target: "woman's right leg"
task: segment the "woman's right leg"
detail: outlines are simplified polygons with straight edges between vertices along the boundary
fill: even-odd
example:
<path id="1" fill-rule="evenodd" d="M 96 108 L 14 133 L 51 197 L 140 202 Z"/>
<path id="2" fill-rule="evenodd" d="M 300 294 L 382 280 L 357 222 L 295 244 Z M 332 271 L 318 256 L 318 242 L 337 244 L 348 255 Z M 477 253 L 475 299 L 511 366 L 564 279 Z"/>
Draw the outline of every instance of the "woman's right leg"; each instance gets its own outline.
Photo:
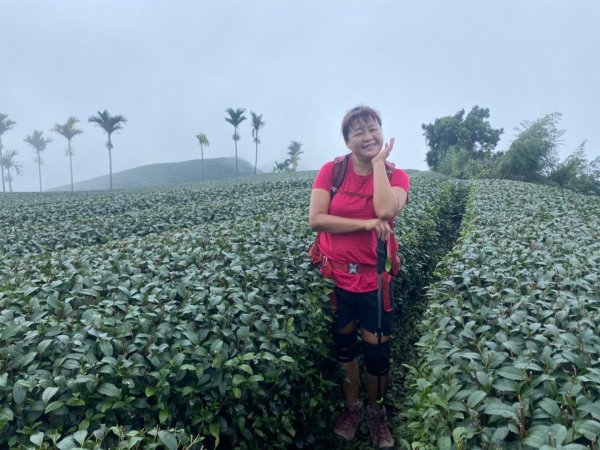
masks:
<path id="1" fill-rule="evenodd" d="M 356 325 L 355 321 L 351 321 L 348 325 L 341 329 L 335 330 L 338 335 L 338 342 L 336 342 L 336 348 L 338 355 L 338 360 L 340 365 L 344 372 L 344 377 L 342 381 L 342 388 L 344 395 L 346 405 L 353 405 L 357 403 L 359 399 L 360 377 L 358 362 L 355 355 L 351 361 L 342 361 L 344 355 L 351 355 L 356 352 Z M 348 342 L 351 338 L 355 342 Z M 348 345 L 343 345 L 345 340 Z"/>
<path id="2" fill-rule="evenodd" d="M 344 396 L 346 408 L 342 415 L 337 421 L 334 427 L 334 433 L 350 442 L 354 437 L 357 429 L 364 417 L 364 407 L 363 403 L 359 398 L 359 390 L 360 382 L 359 369 L 356 357 L 356 322 L 353 320 L 345 326 L 334 330 L 334 337 L 336 348 L 337 357 L 341 367 L 344 371 L 344 376 L 342 380 L 342 388 Z"/>

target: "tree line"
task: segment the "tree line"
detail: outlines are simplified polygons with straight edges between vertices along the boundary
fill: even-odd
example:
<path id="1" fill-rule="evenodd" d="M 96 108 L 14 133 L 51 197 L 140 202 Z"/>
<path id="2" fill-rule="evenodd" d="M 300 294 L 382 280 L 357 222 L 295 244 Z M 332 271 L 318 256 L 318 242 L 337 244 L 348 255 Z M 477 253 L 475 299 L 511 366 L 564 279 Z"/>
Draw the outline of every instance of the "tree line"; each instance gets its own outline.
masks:
<path id="1" fill-rule="evenodd" d="M 426 163 L 431 170 L 454 177 L 465 179 L 484 178 L 497 178 L 549 184 L 567 188 L 584 193 L 600 195 L 600 156 L 590 161 L 585 157 L 585 140 L 562 163 L 558 159 L 558 148 L 565 130 L 558 128 L 562 114 L 557 112 L 546 115 L 534 121 L 523 121 L 517 129 L 517 135 L 506 151 L 495 151 L 504 129 L 491 127 L 489 120 L 490 114 L 489 109 L 475 105 L 466 116 L 464 108 L 453 115 L 438 118 L 432 123 L 422 125 L 427 146 Z M 13 177 L 23 174 L 23 165 L 17 160 L 18 152 L 2 148 L 2 135 L 16 125 L 7 115 L 0 113 L 0 167 L 3 192 L 12 191 Z M 107 135 L 107 147 L 109 154 L 109 188 L 112 189 L 112 133 L 122 129 L 127 120 L 123 115 L 112 116 L 105 109 L 88 118 L 88 122 L 93 123 L 103 129 Z M 67 138 L 71 185 L 73 191 L 72 145 L 70 140 L 84 132 L 75 126 L 80 120 L 70 116 L 64 124 L 54 124 L 52 131 Z M 34 149 L 38 167 L 39 187 L 42 192 L 41 154 L 53 139 L 44 136 L 43 131 L 36 130 L 23 140 Z M 238 177 L 238 155 L 239 127 L 247 119 L 244 108 L 227 108 L 225 120 L 234 127 L 235 162 L 236 178 Z M 275 162 L 274 172 L 296 171 L 302 152 L 302 143 L 293 139 L 288 146 L 288 158 L 281 162 Z M 266 126 L 262 116 L 250 110 L 252 139 L 255 144 L 254 175 L 257 171 L 259 132 Z M 201 149 L 202 167 L 202 181 L 204 181 L 204 149 L 210 145 L 206 133 L 200 132 L 196 136 Z"/>
<path id="2" fill-rule="evenodd" d="M 0 113 L 0 175 L 3 191 L 13 192 L 12 183 L 15 177 L 23 174 L 23 165 L 16 159 L 19 153 L 15 149 L 5 150 L 2 144 L 2 135 L 14 127 L 16 123 L 8 118 L 7 114 Z M 107 135 L 107 141 L 106 145 L 109 155 L 109 189 L 113 189 L 112 172 L 112 133 L 122 129 L 127 120 L 124 116 L 120 115 L 111 116 L 108 111 L 104 110 L 88 118 L 88 122 L 93 123 L 103 129 Z M 69 117 L 64 124 L 55 124 L 52 131 L 63 136 L 68 142 L 67 153 L 69 160 L 71 191 L 74 191 L 72 158 L 74 154 L 71 143 L 72 139 L 84 131 L 75 126 L 80 121 L 74 117 Z M 23 140 L 32 147 L 35 153 L 35 161 L 38 167 L 39 188 L 42 193 L 42 174 L 41 167 L 43 163 L 41 155 L 53 138 L 44 136 L 43 130 L 36 130 Z M 227 108 L 225 120 L 234 127 L 235 161 L 236 179 L 238 175 L 238 153 L 237 142 L 241 139 L 238 131 L 239 125 L 247 119 L 244 108 Z M 294 140 L 288 147 L 288 158 L 282 163 L 275 162 L 274 172 L 296 171 L 300 159 L 302 143 Z M 257 171 L 259 132 L 264 126 L 263 116 L 251 111 L 251 132 L 255 147 L 254 175 L 256 175 Z M 204 148 L 211 145 L 205 133 L 201 132 L 195 136 L 201 148 L 202 170 L 202 181 L 204 181 Z"/>
<path id="3" fill-rule="evenodd" d="M 22 175 L 23 165 L 15 159 L 19 153 L 15 150 L 4 150 L 1 139 L 3 134 L 12 128 L 16 123 L 8 118 L 7 114 L 0 113 L 0 166 L 3 192 L 6 192 L 6 184 L 8 184 L 9 191 L 12 192 L 13 173 L 17 176 Z M 111 136 L 116 131 L 122 129 L 127 120 L 123 115 L 110 116 L 108 110 L 100 111 L 95 115 L 89 117 L 88 122 L 93 123 L 102 128 L 107 134 L 107 147 L 109 154 L 110 188 L 112 190 L 112 152 L 113 146 Z M 73 192 L 73 171 L 72 164 L 73 150 L 71 144 L 72 138 L 84 132 L 75 125 L 80 121 L 74 117 L 69 117 L 64 124 L 55 124 L 52 131 L 63 136 L 68 142 L 67 154 L 69 158 L 71 190 Z M 35 130 L 23 140 L 32 147 L 35 153 L 35 161 L 38 166 L 39 189 L 42 193 L 42 176 L 41 167 L 43 163 L 41 153 L 46 150 L 48 144 L 52 142 L 52 138 L 44 136 L 43 130 Z"/>
<path id="4" fill-rule="evenodd" d="M 482 108 L 476 105 L 465 116 L 465 110 L 461 109 L 456 114 L 435 119 L 434 123 L 422 124 L 423 133 L 429 149 L 426 154 L 426 163 L 431 170 L 454 177 L 463 179 L 494 178 L 549 184 L 588 194 L 600 195 L 600 156 L 590 161 L 585 156 L 585 140 L 563 161 L 559 161 L 558 152 L 565 130 L 558 127 L 562 115 L 558 112 L 548 114 L 533 121 L 523 121 L 517 129 L 517 135 L 507 149 L 502 151 L 495 150 L 504 129 L 492 127 L 489 122 L 490 113 L 488 108 Z"/>
<path id="5" fill-rule="evenodd" d="M 275 162 L 274 172 L 296 171 L 300 157 L 303 152 L 301 148 L 303 144 L 301 142 L 293 140 L 288 147 L 288 158 L 281 163 Z M 238 162 L 237 142 L 241 139 L 237 129 L 243 121 L 247 120 L 244 108 L 227 108 L 225 120 L 234 127 L 234 133 L 232 136 L 235 146 L 236 176 L 238 176 Z M 254 174 L 257 174 L 258 144 L 260 143 L 259 132 L 264 126 L 263 116 L 250 111 L 251 119 L 251 132 L 253 141 L 255 144 L 255 155 Z M 203 147 L 209 145 L 209 141 L 204 133 L 200 133 L 196 136 L 201 147 L 201 156 L 203 162 Z"/>

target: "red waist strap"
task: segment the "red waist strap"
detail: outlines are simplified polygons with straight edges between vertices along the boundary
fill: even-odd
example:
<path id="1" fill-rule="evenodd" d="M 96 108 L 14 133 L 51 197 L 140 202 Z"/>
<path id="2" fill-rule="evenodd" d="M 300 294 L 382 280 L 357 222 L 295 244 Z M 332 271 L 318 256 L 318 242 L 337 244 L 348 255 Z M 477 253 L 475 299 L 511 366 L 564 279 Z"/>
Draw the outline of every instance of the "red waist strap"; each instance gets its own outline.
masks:
<path id="1" fill-rule="evenodd" d="M 358 272 L 350 272 L 353 268 L 354 264 L 350 266 L 351 263 L 341 263 L 335 262 L 325 257 L 323 259 L 322 273 L 325 277 L 329 278 L 333 277 L 331 273 L 333 269 L 340 270 L 349 273 L 377 273 L 377 267 L 375 266 L 356 264 Z M 395 310 L 391 300 L 391 276 L 387 271 L 382 274 L 382 291 L 383 309 L 386 313 Z M 334 291 L 331 297 L 331 302 L 334 310 L 334 314 L 337 314 L 337 299 Z"/>
<path id="2" fill-rule="evenodd" d="M 368 265 L 356 263 L 343 263 L 332 260 L 326 257 L 323 257 L 323 263 L 322 268 L 326 273 L 330 273 L 333 269 L 345 272 L 351 274 L 356 274 L 377 273 L 377 265 Z"/>

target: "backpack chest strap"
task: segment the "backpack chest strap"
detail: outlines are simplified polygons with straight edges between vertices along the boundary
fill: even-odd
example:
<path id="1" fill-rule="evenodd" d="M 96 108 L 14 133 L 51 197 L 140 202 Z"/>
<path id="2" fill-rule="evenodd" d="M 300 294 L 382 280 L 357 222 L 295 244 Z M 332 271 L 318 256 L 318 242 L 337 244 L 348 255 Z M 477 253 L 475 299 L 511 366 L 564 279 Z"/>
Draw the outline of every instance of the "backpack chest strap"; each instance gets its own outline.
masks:
<path id="1" fill-rule="evenodd" d="M 377 273 L 377 265 L 369 265 L 357 263 L 344 263 L 332 260 L 324 256 L 322 268 L 326 271 L 331 270 L 336 270 L 344 272 L 350 274 L 356 274 Z"/>
<path id="2" fill-rule="evenodd" d="M 349 196 L 358 197 L 363 198 L 370 199 L 374 196 L 371 194 L 365 194 L 339 190 L 338 193 L 342 193 Z"/>

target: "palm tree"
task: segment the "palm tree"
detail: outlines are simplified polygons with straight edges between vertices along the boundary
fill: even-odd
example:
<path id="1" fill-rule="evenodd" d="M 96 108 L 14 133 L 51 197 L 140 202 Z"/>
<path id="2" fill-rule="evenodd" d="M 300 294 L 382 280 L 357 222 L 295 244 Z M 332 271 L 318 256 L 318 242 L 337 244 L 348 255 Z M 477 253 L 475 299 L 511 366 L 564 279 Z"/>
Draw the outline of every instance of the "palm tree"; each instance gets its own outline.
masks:
<path id="1" fill-rule="evenodd" d="M 282 163 L 275 161 L 275 166 L 273 170 L 274 173 L 281 173 L 290 171 L 290 167 L 291 161 L 289 158 L 284 160 Z"/>
<path id="2" fill-rule="evenodd" d="M 5 166 L 3 162 L 4 160 L 5 155 L 0 146 L 0 172 L 1 170 L 0 177 L 2 178 L 2 182 L 3 192 L 6 192 L 5 181 L 5 176 L 4 172 Z"/>
<path id="3" fill-rule="evenodd" d="M 206 146 L 208 147 L 210 144 L 205 134 L 203 133 L 199 133 L 196 137 L 201 147 L 202 168 L 202 181 L 204 181 L 204 164 L 203 151 L 203 147 Z"/>
<path id="4" fill-rule="evenodd" d="M 300 150 L 303 144 L 298 141 L 292 141 L 288 147 L 288 153 L 290 161 L 291 166 L 293 171 L 296 171 L 297 169 L 298 162 L 303 151 Z"/>
<path id="5" fill-rule="evenodd" d="M 255 143 L 255 166 L 254 175 L 256 175 L 257 169 L 257 163 L 258 145 L 260 142 L 258 135 L 259 130 L 264 127 L 265 124 L 262 119 L 263 115 L 258 115 L 251 111 L 252 129 L 252 133 L 253 139 Z"/>
<path id="6" fill-rule="evenodd" d="M 2 155 L 2 149 L 3 149 L 1 137 L 5 132 L 12 128 L 15 123 L 14 121 L 8 119 L 8 115 L 6 114 L 0 113 L 0 158 Z M 4 166 L 0 167 L 1 172 L 0 177 L 2 178 L 2 182 L 3 192 L 6 192 L 4 176 Z"/>
<path id="7" fill-rule="evenodd" d="M 83 133 L 83 131 L 79 129 L 75 128 L 75 124 L 80 121 L 74 117 L 68 117 L 66 124 L 55 124 L 53 130 L 55 132 L 60 134 L 68 140 L 68 146 L 67 153 L 69 157 L 70 167 L 71 189 L 72 193 L 74 189 L 73 184 L 72 157 L 73 153 L 71 146 L 71 139 L 75 136 L 79 134 Z"/>
<path id="8" fill-rule="evenodd" d="M 43 132 L 39 130 L 35 130 L 32 135 L 28 136 L 24 139 L 25 142 L 32 146 L 36 154 L 36 161 L 38 165 L 40 192 L 42 192 L 41 167 L 41 165 L 43 162 L 41 158 L 41 152 L 45 150 L 48 143 L 52 142 L 51 138 L 43 138 Z"/>
<path id="9" fill-rule="evenodd" d="M 107 134 L 108 138 L 106 146 L 107 146 L 109 153 L 109 162 L 110 184 L 110 189 L 111 191 L 113 186 L 112 179 L 112 155 L 111 151 L 113 147 L 111 139 L 112 133 L 123 128 L 123 124 L 127 122 L 127 120 L 123 115 L 111 116 L 106 109 L 102 112 L 98 111 L 98 115 L 89 117 L 88 121 L 94 123 L 104 129 Z"/>
<path id="10" fill-rule="evenodd" d="M 22 173 L 22 165 L 14 159 L 19 153 L 15 150 L 8 150 L 4 152 L 0 158 L 0 165 L 4 168 L 6 168 L 7 174 L 6 178 L 7 178 L 9 185 L 9 191 L 13 193 L 12 184 L 12 177 L 10 173 L 10 169 L 14 169 L 17 176 L 20 176 Z"/>
<path id="11" fill-rule="evenodd" d="M 238 161 L 237 142 L 240 138 L 240 137 L 237 131 L 238 127 L 246 118 L 243 114 L 246 110 L 242 108 L 235 109 L 229 108 L 225 111 L 230 115 L 224 119 L 229 123 L 234 126 L 234 132 L 233 139 L 235 143 L 235 159 L 236 175 L 236 179 L 238 176 Z"/>

